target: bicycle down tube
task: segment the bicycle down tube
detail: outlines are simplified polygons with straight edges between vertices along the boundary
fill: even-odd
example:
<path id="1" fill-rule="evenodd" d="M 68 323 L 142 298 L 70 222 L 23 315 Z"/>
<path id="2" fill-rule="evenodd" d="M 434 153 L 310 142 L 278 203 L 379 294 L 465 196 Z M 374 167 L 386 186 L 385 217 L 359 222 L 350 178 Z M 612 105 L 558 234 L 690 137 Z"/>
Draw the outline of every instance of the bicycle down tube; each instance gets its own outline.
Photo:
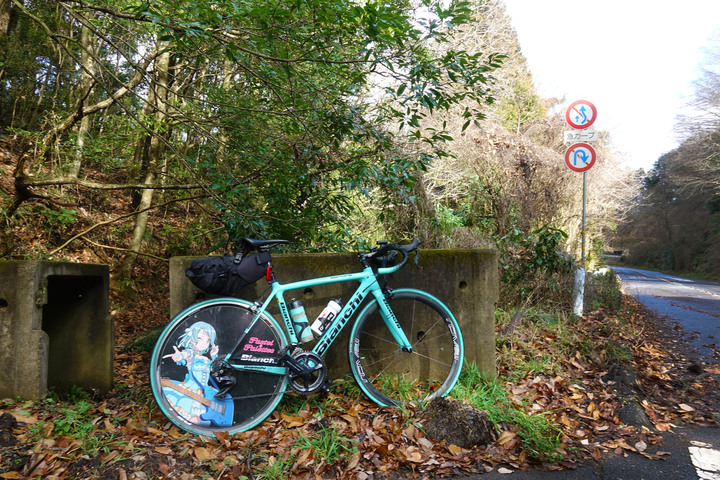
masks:
<path id="1" fill-rule="evenodd" d="M 371 267 L 367 267 L 361 272 L 324 277 L 282 284 L 275 280 L 272 284 L 272 290 L 268 297 L 257 310 L 257 314 L 225 357 L 226 362 L 234 354 L 274 298 L 278 301 L 281 316 L 291 344 L 297 344 L 298 340 L 287 305 L 284 299 L 284 293 L 289 291 L 336 283 L 345 283 L 359 280 L 360 284 L 336 316 L 328 326 L 322 336 L 318 338 L 315 346 L 311 351 L 322 357 L 370 293 L 376 298 L 386 320 L 387 326 L 400 349 L 411 353 L 412 347 L 403 331 L 398 324 L 395 316 L 385 300 L 385 296 Z M 234 368 L 283 375 L 287 372 L 287 368 L 267 365 L 233 365 Z M 395 267 L 379 268 L 378 273 L 387 273 L 382 270 L 395 271 Z"/>

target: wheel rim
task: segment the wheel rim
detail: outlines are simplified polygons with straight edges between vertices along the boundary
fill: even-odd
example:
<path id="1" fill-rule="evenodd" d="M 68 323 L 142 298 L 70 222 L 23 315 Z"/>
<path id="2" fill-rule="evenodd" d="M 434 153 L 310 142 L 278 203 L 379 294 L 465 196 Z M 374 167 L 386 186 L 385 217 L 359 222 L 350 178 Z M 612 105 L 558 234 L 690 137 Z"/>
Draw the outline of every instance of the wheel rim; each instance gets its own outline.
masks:
<path id="1" fill-rule="evenodd" d="M 164 414 L 176 425 L 183 429 L 197 434 L 212 435 L 216 430 L 232 433 L 249 429 L 260 423 L 275 408 L 286 388 L 286 376 L 247 371 L 234 375 L 238 378 L 235 386 L 223 396 L 216 398 L 217 389 L 209 376 L 208 363 L 213 360 L 210 350 L 202 353 L 195 350 L 192 338 L 187 338 L 188 333 L 197 330 L 197 326 L 214 328 L 214 343 L 217 347 L 216 358 L 224 358 L 253 318 L 245 304 L 228 299 L 206 302 L 190 309 L 178 316 L 161 335 L 152 358 L 151 370 L 153 393 Z M 249 331 L 244 342 L 228 362 L 236 364 L 262 364 L 275 355 L 287 345 L 284 335 L 271 318 L 263 317 Z M 193 357 L 186 353 L 178 365 L 178 352 L 192 351 Z M 195 397 L 181 388 L 188 386 L 195 389 Z M 188 367 L 190 361 L 194 367 Z"/>
<path id="2" fill-rule="evenodd" d="M 454 319 L 430 298 L 420 297 L 410 293 L 396 293 L 390 301 L 391 307 L 413 347 L 413 352 L 401 352 L 384 323 L 377 308 L 372 308 L 365 313 L 354 329 L 351 350 L 351 365 L 360 385 L 368 396 L 381 405 L 397 405 L 408 401 L 419 402 L 445 395 L 454 385 L 459 375 L 462 359 L 462 341 Z"/>

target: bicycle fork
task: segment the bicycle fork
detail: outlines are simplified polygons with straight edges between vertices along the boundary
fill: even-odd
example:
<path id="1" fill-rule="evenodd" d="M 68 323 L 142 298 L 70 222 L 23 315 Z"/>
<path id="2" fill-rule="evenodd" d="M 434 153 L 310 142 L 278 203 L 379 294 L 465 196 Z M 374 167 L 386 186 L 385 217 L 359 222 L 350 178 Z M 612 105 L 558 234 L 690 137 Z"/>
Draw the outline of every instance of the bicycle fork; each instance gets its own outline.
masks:
<path id="1" fill-rule="evenodd" d="M 400 324 L 396 316 L 389 305 L 388 298 L 392 298 L 392 291 L 388 288 L 382 291 L 373 291 L 379 307 L 381 316 L 394 339 L 398 344 L 400 350 L 407 353 L 412 353 L 413 348 L 410 342 Z"/>

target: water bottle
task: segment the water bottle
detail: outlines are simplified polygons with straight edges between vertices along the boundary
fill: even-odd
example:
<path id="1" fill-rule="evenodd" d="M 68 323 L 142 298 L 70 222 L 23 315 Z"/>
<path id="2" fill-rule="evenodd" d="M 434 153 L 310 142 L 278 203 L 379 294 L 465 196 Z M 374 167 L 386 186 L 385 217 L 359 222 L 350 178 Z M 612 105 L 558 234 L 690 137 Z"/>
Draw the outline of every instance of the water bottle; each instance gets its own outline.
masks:
<path id="1" fill-rule="evenodd" d="M 339 299 L 332 299 L 313 323 L 311 327 L 312 332 L 316 337 L 320 337 L 324 332 L 329 324 L 338 314 L 342 307 L 341 300 Z"/>
<path id="2" fill-rule="evenodd" d="M 290 303 L 290 315 L 299 341 L 303 343 L 308 342 L 313 339 L 312 331 L 310 329 L 308 320 L 302 303 L 300 300 L 293 299 Z"/>

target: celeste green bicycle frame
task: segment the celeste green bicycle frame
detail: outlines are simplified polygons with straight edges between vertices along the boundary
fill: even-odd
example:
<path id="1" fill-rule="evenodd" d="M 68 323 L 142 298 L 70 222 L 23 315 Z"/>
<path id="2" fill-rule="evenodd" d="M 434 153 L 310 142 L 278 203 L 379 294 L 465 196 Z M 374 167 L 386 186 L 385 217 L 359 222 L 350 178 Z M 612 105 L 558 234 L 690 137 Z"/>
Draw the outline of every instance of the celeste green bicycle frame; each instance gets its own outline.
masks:
<path id="1" fill-rule="evenodd" d="M 398 342 L 398 349 L 408 352 L 412 352 L 412 347 L 386 300 L 385 295 L 378 281 L 377 276 L 393 273 L 403 266 L 402 265 L 378 268 L 377 275 L 369 265 L 360 272 L 323 277 L 282 284 L 272 275 L 270 294 L 260 307 L 254 306 L 255 315 L 234 346 L 225 357 L 225 361 L 229 362 L 230 358 L 235 352 L 256 323 L 261 317 L 273 299 L 277 300 L 284 325 L 291 344 L 297 344 L 298 340 L 284 295 L 285 292 L 323 285 L 356 281 L 361 282 L 358 287 L 318 339 L 312 352 L 322 357 L 346 325 L 353 317 L 367 296 L 372 294 L 377 301 L 383 318 L 393 337 Z M 244 365 L 230 364 L 234 369 L 280 375 L 287 375 L 287 367 L 272 365 Z M 272 269 L 271 265 L 267 268 Z"/>

